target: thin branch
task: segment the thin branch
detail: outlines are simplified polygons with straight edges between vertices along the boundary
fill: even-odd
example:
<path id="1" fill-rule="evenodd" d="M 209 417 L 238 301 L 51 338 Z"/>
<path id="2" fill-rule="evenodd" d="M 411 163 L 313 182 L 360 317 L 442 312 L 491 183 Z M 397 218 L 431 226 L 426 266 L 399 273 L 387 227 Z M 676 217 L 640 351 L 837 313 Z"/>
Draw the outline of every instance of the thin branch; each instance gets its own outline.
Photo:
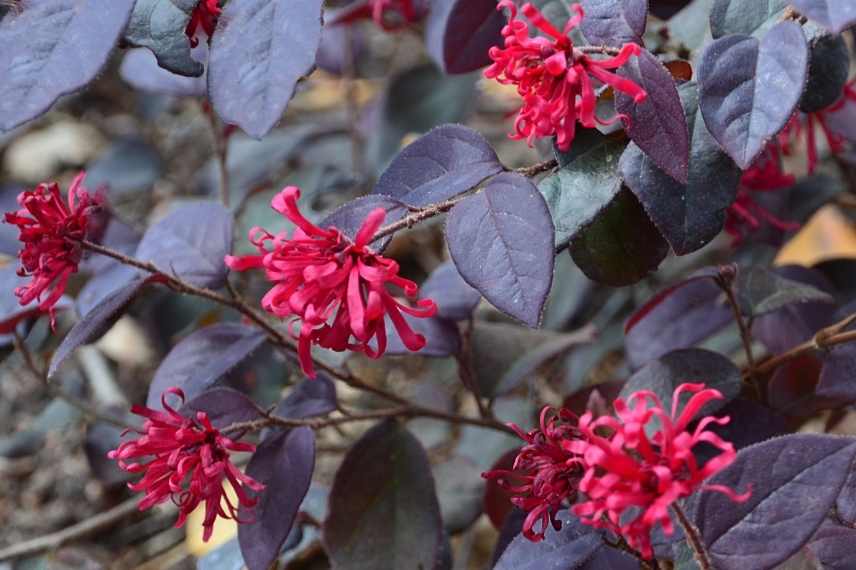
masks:
<path id="1" fill-rule="evenodd" d="M 474 325 L 472 317 L 465 322 L 463 330 L 461 334 L 461 345 L 460 350 L 455 356 L 458 366 L 459 376 L 463 384 L 472 394 L 477 404 L 480 416 L 483 418 L 491 418 L 492 414 L 491 409 L 485 405 L 481 397 L 480 388 L 473 364 L 472 337 L 472 333 Z"/>
<path id="2" fill-rule="evenodd" d="M 671 507 L 677 518 L 679 523 L 682 528 L 687 539 L 688 543 L 693 551 L 695 559 L 702 570 L 713 570 L 714 568 L 708 553 L 700 536 L 698 528 L 690 521 L 678 503 L 673 503 Z"/>
<path id="3" fill-rule="evenodd" d="M 531 166 L 518 168 L 513 171 L 527 177 L 534 177 L 548 171 L 555 169 L 558 165 L 558 161 L 555 159 L 550 159 Z"/>
<path id="4" fill-rule="evenodd" d="M 208 118 L 212 133 L 220 180 L 220 184 L 219 189 L 221 201 L 224 207 L 229 208 L 230 201 L 229 190 L 229 175 L 227 166 L 228 144 L 228 137 L 224 131 L 224 127 L 217 118 L 213 111 L 209 109 L 205 109 L 205 113 Z"/>
<path id="5" fill-rule="evenodd" d="M 138 497 L 124 502 L 111 509 L 56 532 L 11 546 L 0 551 L 0 561 L 35 555 L 47 551 L 53 551 L 68 543 L 88 537 L 100 531 L 114 526 L 120 521 L 139 511 L 138 506 Z"/>
<path id="6" fill-rule="evenodd" d="M 733 281 L 736 270 L 732 267 L 720 267 L 719 275 L 715 279 L 717 284 L 725 294 L 731 308 L 734 319 L 738 326 L 749 369 L 752 370 L 755 368 L 755 361 L 752 348 L 752 343 L 751 330 L 744 318 L 733 289 Z"/>
<path id="7" fill-rule="evenodd" d="M 845 331 L 848 327 L 856 322 L 856 312 L 844 319 L 817 332 L 813 338 L 794 347 L 786 352 L 771 358 L 761 363 L 753 370 L 756 375 L 765 375 L 770 373 L 780 366 L 803 355 L 828 349 L 833 346 L 856 341 L 856 331 Z"/>
<path id="8" fill-rule="evenodd" d="M 616 56 L 620 54 L 620 49 L 603 45 L 599 46 L 575 46 L 573 50 L 589 55 L 597 55 Z"/>

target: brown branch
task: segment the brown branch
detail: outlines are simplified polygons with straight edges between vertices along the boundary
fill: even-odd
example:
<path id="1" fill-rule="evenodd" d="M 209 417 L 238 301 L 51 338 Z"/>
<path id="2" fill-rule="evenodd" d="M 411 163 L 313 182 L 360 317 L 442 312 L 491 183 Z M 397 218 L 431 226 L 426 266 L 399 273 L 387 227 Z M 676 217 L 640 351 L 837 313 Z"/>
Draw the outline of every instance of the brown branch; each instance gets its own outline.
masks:
<path id="1" fill-rule="evenodd" d="M 833 346 L 856 341 L 856 331 L 845 331 L 848 327 L 856 322 L 856 314 L 852 314 L 844 319 L 817 332 L 812 339 L 802 343 L 781 354 L 768 359 L 761 363 L 753 370 L 756 375 L 767 375 L 783 364 L 806 354 L 827 349 Z"/>
<path id="2" fill-rule="evenodd" d="M 47 551 L 53 551 L 68 543 L 85 538 L 115 525 L 123 519 L 139 511 L 138 506 L 138 497 L 119 504 L 111 509 L 56 532 L 11 546 L 0 551 L 0 561 L 35 555 Z"/>
<path id="3" fill-rule="evenodd" d="M 684 531 L 688 543 L 693 551 L 695 559 L 702 570 L 713 570 L 714 568 L 703 542 L 700 536 L 698 528 L 690 521 L 678 503 L 673 503 L 671 507 L 677 518 L 680 525 Z"/>
<path id="4" fill-rule="evenodd" d="M 616 56 L 620 54 L 620 49 L 603 45 L 599 46 L 575 46 L 573 50 L 589 55 L 601 55 Z"/>
<path id="5" fill-rule="evenodd" d="M 752 343 L 751 330 L 744 318 L 733 289 L 733 280 L 737 270 L 731 266 L 724 266 L 719 269 L 719 274 L 715 279 L 716 283 L 725 294 L 732 311 L 735 321 L 738 326 L 749 369 L 754 371 L 755 365 L 755 361 L 752 349 Z"/>

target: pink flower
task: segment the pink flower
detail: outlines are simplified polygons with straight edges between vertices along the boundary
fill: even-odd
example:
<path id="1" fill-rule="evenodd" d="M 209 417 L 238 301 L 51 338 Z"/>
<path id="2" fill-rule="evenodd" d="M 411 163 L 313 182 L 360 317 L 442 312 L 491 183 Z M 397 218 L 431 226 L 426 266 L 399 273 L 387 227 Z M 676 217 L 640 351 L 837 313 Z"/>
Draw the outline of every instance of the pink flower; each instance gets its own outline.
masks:
<path id="1" fill-rule="evenodd" d="M 211 536 L 217 516 L 242 523 L 250 522 L 237 519 L 239 506 L 253 508 L 258 499 L 248 496 L 245 487 L 257 492 L 265 489 L 263 485 L 238 470 L 230 460 L 230 452 L 255 452 L 255 445 L 231 440 L 213 427 L 206 412 L 197 412 L 194 419 L 184 417 L 167 404 L 167 394 L 177 395 L 183 405 L 185 395 L 179 388 L 171 388 L 162 395 L 163 412 L 140 406 L 133 406 L 131 412 L 146 418 L 137 439 L 124 442 L 115 450 L 108 453 L 108 457 L 117 460 L 119 467 L 130 473 L 144 473 L 143 479 L 128 485 L 131 490 L 146 493 L 138 506 L 141 511 L 171 499 L 179 507 L 179 517 L 175 526 L 182 526 L 191 512 L 201 503 L 205 503 L 203 540 L 207 541 Z M 224 490 L 224 479 L 230 484 L 239 501 L 234 505 Z M 147 463 L 135 461 L 146 457 L 152 457 Z"/>
<path id="2" fill-rule="evenodd" d="M 102 200 L 99 196 L 90 196 L 82 185 L 86 173 L 80 173 L 73 181 L 69 189 L 67 203 L 61 197 L 59 187 L 56 183 L 42 183 L 32 190 L 23 192 L 17 197 L 21 210 L 5 213 L 5 222 L 18 226 L 23 249 L 19 253 L 20 265 L 17 275 L 33 278 L 27 285 L 16 288 L 15 294 L 23 306 L 37 299 L 40 303 L 39 309 L 50 314 L 52 327 L 55 323 L 54 306 L 65 291 L 69 277 L 77 271 L 82 255 L 80 241 L 86 238 L 93 212 L 100 207 Z"/>
<path id="3" fill-rule="evenodd" d="M 370 18 L 381 28 L 386 31 L 394 31 L 402 29 L 422 19 L 426 13 L 424 1 L 418 0 L 366 0 L 352 7 L 347 8 L 332 21 L 333 25 L 351 23 L 357 21 Z"/>
<path id="4" fill-rule="evenodd" d="M 200 0 L 191 14 L 189 22 L 185 30 L 185 34 L 188 38 L 192 47 L 196 47 L 198 44 L 197 32 L 200 27 L 210 41 L 215 30 L 218 19 L 222 11 L 219 5 L 219 0 Z"/>
<path id="5" fill-rule="evenodd" d="M 614 407 L 617 417 L 604 416 L 594 419 L 589 411 L 580 418 L 578 425 L 580 441 L 569 448 L 579 454 L 585 472 L 578 487 L 587 499 L 573 506 L 572 510 L 583 522 L 596 528 L 604 528 L 624 537 L 630 545 L 649 560 L 653 555 L 650 533 L 659 523 L 668 536 L 674 531 L 668 508 L 677 500 L 687 497 L 699 489 L 722 492 L 738 503 L 749 499 L 750 492 L 739 495 L 730 488 L 719 485 L 704 485 L 703 481 L 731 464 L 737 456 L 734 447 L 706 428 L 712 424 L 725 425 L 730 418 L 703 417 L 693 431 L 686 429 L 701 409 L 710 401 L 723 398 L 721 393 L 702 384 L 682 384 L 674 392 L 671 413 L 667 413 L 658 397 L 651 391 L 638 391 L 625 402 L 619 398 L 615 400 Z M 700 466 L 692 450 L 701 442 L 719 449 L 721 453 Z M 652 438 L 647 435 L 645 429 L 655 417 L 662 424 Z M 682 411 L 678 411 L 681 394 L 693 393 Z"/>
<path id="6" fill-rule="evenodd" d="M 522 12 L 535 28 L 547 35 L 531 37 L 527 23 L 517 19 L 517 7 L 512 0 L 501 0 L 497 9 L 508 8 L 510 15 L 508 23 L 503 29 L 504 47 L 493 46 L 488 54 L 494 62 L 484 73 L 485 77 L 494 79 L 503 84 L 515 85 L 524 102 L 515 121 L 515 132 L 510 135 L 513 139 L 526 139 L 531 146 L 535 138 L 555 135 L 557 147 L 563 151 L 568 151 L 575 136 L 576 122 L 587 128 L 593 128 L 598 124 L 610 124 L 625 116 L 620 115 L 610 120 L 602 120 L 594 113 L 597 101 L 593 79 L 631 96 L 636 103 L 644 101 L 648 94 L 632 81 L 608 71 L 621 67 L 633 56 L 639 56 L 640 47 L 632 43 L 625 44 L 617 56 L 596 61 L 575 47 L 567 34 L 583 20 L 584 12 L 579 4 L 570 5 L 575 15 L 569 19 L 562 32 L 556 29 L 531 2 L 523 5 Z"/>
<path id="7" fill-rule="evenodd" d="M 777 138 L 784 154 L 789 157 L 795 153 L 795 146 L 801 137 L 805 137 L 808 173 L 814 174 L 819 160 L 816 133 L 818 125 L 826 139 L 831 154 L 838 155 L 846 150 L 846 139 L 830 127 L 830 120 L 835 120 L 831 115 L 840 110 L 847 104 L 851 104 L 856 101 L 856 78 L 845 85 L 842 95 L 837 102 L 822 110 L 810 113 L 796 112 L 779 134 Z"/>
<path id="8" fill-rule="evenodd" d="M 418 288 L 415 283 L 399 276 L 399 264 L 374 252 L 368 245 L 384 221 L 385 211 L 380 207 L 369 213 L 353 242 L 335 227 L 319 228 L 307 220 L 298 209 L 299 188 L 292 186 L 286 188 L 272 200 L 272 207 L 298 226 L 290 238 L 283 233 L 275 236 L 260 228 L 252 228 L 249 238 L 261 254 L 241 257 L 226 256 L 225 262 L 232 270 L 241 271 L 263 267 L 268 279 L 275 284 L 261 300 L 265 310 L 281 318 L 291 318 L 290 331 L 299 340 L 298 351 L 302 369 L 310 378 L 315 376 L 310 350 L 312 343 L 336 351 L 352 350 L 362 352 L 371 358 L 379 358 L 386 350 L 385 315 L 389 317 L 406 347 L 413 352 L 425 347 L 425 338 L 413 331 L 403 316 L 402 312 L 418 318 L 432 317 L 436 312 L 436 304 L 428 299 L 416 301 L 416 308 L 400 302 L 389 293 L 388 286 L 398 287 L 411 300 L 417 300 Z M 300 332 L 295 332 L 293 326 L 299 320 Z"/>
<path id="9" fill-rule="evenodd" d="M 778 218 L 758 203 L 753 196 L 757 193 L 778 191 L 792 187 L 795 182 L 794 176 L 783 172 L 779 148 L 776 142 L 771 142 L 752 166 L 742 174 L 735 201 L 726 212 L 725 230 L 733 239 L 733 245 L 738 245 L 749 234 L 759 229 L 764 222 L 782 231 L 791 231 L 800 228 L 799 223 L 784 221 Z"/>
<path id="10" fill-rule="evenodd" d="M 571 451 L 574 438 L 578 436 L 576 425 L 576 416 L 564 408 L 557 412 L 546 406 L 541 412 L 540 427 L 525 434 L 517 425 L 509 424 L 527 444 L 520 449 L 511 471 L 499 469 L 483 473 L 483 477 L 496 481 L 498 485 L 515 496 L 511 500 L 514 505 L 528 513 L 523 526 L 523 535 L 535 543 L 543 540 L 549 523 L 558 531 L 561 527 L 561 522 L 555 518 L 560 510 L 576 497 L 576 488 L 582 475 L 581 461 L 577 454 Z"/>

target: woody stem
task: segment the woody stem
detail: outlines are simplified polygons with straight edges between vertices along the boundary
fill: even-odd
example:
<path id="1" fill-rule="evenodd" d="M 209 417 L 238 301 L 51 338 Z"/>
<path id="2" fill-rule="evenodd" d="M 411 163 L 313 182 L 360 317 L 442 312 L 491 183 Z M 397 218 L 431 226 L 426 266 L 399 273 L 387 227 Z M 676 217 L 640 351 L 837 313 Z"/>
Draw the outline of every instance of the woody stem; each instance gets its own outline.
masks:
<path id="1" fill-rule="evenodd" d="M 671 507 L 679 523 L 682 528 L 696 560 L 701 570 L 713 570 L 713 565 L 699 533 L 699 529 L 689 520 L 682 508 L 678 503 L 673 503 Z"/>

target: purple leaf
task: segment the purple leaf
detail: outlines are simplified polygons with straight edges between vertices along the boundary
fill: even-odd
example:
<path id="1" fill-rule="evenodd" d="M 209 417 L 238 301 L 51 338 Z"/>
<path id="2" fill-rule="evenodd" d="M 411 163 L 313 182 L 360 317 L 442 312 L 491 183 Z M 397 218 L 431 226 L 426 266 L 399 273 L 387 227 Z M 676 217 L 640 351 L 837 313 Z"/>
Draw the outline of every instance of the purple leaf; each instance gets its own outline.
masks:
<path id="1" fill-rule="evenodd" d="M 360 27 L 351 25 L 329 25 L 332 19 L 330 10 L 326 10 L 324 14 L 324 21 L 328 23 L 323 27 L 318 50 L 316 56 L 316 64 L 318 68 L 335 75 L 341 75 L 347 71 L 351 65 L 359 66 L 359 62 L 364 60 L 368 47 L 365 35 Z M 352 58 L 353 64 L 349 62 L 348 57 Z"/>
<path id="2" fill-rule="evenodd" d="M 256 404 L 245 395 L 233 389 L 220 387 L 212 389 L 190 399 L 179 411 L 186 417 L 193 417 L 199 411 L 205 412 L 214 426 L 219 429 L 223 429 L 234 423 L 252 421 L 261 417 L 262 412 Z M 160 395 L 158 401 L 155 409 L 161 409 Z"/>
<path id="3" fill-rule="evenodd" d="M 312 70 L 321 35 L 321 22 L 322 0 L 245 0 L 241 2 L 230 2 L 225 6 L 212 39 L 208 75 L 209 96 L 216 112 L 226 123 L 238 125 L 248 134 L 260 139 L 280 120 L 299 80 Z"/>
<path id="4" fill-rule="evenodd" d="M 218 288 L 224 285 L 227 273 L 224 258 L 231 249 L 233 219 L 230 213 L 216 202 L 198 202 L 178 206 L 172 212 L 149 228 L 143 237 L 136 253 L 138 259 L 152 262 L 161 271 L 201 287 Z"/>
<path id="5" fill-rule="evenodd" d="M 147 48 L 158 66 L 167 72 L 189 77 L 198 77 L 203 74 L 204 66 L 192 57 L 190 42 L 185 33 L 192 12 L 200 0 L 137 0 L 125 33 L 125 38 L 129 44 L 143 48 Z"/>
<path id="6" fill-rule="evenodd" d="M 740 269 L 735 286 L 737 296 L 737 300 L 743 314 L 752 319 L 792 304 L 809 303 L 833 304 L 835 300 L 830 294 L 810 284 L 786 278 L 759 265 Z"/>
<path id="7" fill-rule="evenodd" d="M 544 304 L 552 282 L 554 254 L 554 229 L 549 210 L 542 196 L 529 180 L 517 174 L 501 174 L 492 180 L 483 191 L 465 199 L 454 207 L 448 217 L 446 233 L 450 253 L 461 276 L 497 308 L 531 327 L 539 325 Z"/>
<path id="8" fill-rule="evenodd" d="M 726 36 L 708 45 L 704 51 L 697 69 L 700 89 L 700 110 L 710 132 L 741 169 L 747 169 L 760 154 L 768 141 L 782 129 L 791 116 L 802 94 L 806 81 L 808 65 L 808 44 L 800 26 L 793 22 L 782 22 L 773 27 L 760 41 L 750 36 L 736 35 Z"/>
<path id="9" fill-rule="evenodd" d="M 674 79 L 658 58 L 643 48 L 638 57 L 633 58 L 618 70 L 618 74 L 631 80 L 646 91 L 647 97 L 642 103 L 635 103 L 632 97 L 617 91 L 615 97 L 616 112 L 627 116 L 630 122 L 626 129 L 629 136 L 651 159 L 658 167 L 680 183 L 686 184 L 688 180 L 690 149 L 690 140 L 686 118 Z"/>
<path id="10" fill-rule="evenodd" d="M 630 377 L 618 395 L 626 401 L 635 392 L 646 390 L 654 392 L 660 399 L 665 409 L 671 409 L 674 390 L 683 383 L 704 383 L 707 387 L 718 390 L 724 398 L 709 402 L 699 414 L 710 415 L 719 410 L 739 394 L 743 386 L 741 372 L 729 359 L 722 355 L 711 351 L 695 348 L 672 351 L 658 359 L 649 362 Z M 646 430 L 651 436 L 662 427 L 656 415 L 651 422 L 646 425 Z M 684 406 L 692 395 L 686 392 L 681 399 Z"/>
<path id="11" fill-rule="evenodd" d="M 149 387 L 147 405 L 154 409 L 161 409 L 161 394 L 170 387 L 176 387 L 182 389 L 189 400 L 205 392 L 260 347 L 266 339 L 265 334 L 257 327 L 234 323 L 218 323 L 198 330 L 190 334 L 174 347 L 159 366 Z"/>
<path id="12" fill-rule="evenodd" d="M 75 302 L 78 314 L 87 315 L 94 310 L 110 295 L 119 289 L 124 287 L 133 281 L 142 279 L 139 270 L 129 266 L 120 264 L 115 264 L 99 270 L 81 289 Z"/>
<path id="13" fill-rule="evenodd" d="M 0 132 L 9 130 L 44 113 L 61 96 L 76 91 L 90 82 L 105 64 L 120 34 L 128 22 L 135 0 L 27 0 L 19 10 L 13 10 L 3 18 L 0 28 L 0 78 Z"/>
<path id="14" fill-rule="evenodd" d="M 740 171 L 712 137 L 698 114 L 698 97 L 696 84 L 692 82 L 680 86 L 679 91 L 683 98 L 691 136 L 688 180 L 687 184 L 682 184 L 664 172 L 635 144 L 630 144 L 621 156 L 619 167 L 626 184 L 639 199 L 651 219 L 678 255 L 684 255 L 700 249 L 720 233 L 724 224 L 727 209 L 735 199 L 740 175 Z"/>
<path id="15" fill-rule="evenodd" d="M 850 343 L 832 347 L 821 356 L 822 368 L 817 386 L 815 390 L 815 395 L 832 406 L 839 406 L 848 405 L 856 402 L 856 355 L 856 346 Z"/>
<path id="16" fill-rule="evenodd" d="M 482 513 L 482 509 L 485 481 L 481 476 L 481 469 L 470 459 L 462 456 L 454 455 L 447 460 L 434 466 L 433 473 L 436 483 L 437 494 L 444 524 L 447 531 L 454 534 L 464 531 L 471 526 Z"/>
<path id="17" fill-rule="evenodd" d="M 620 47 L 626 43 L 635 43 L 642 44 L 642 37 L 645 32 L 648 7 L 648 0 L 580 0 L 585 13 L 585 17 L 580 24 L 581 31 L 590 44 Z"/>
<path id="18" fill-rule="evenodd" d="M 18 238 L 19 234 L 18 228 L 12 224 L 0 223 L 0 253 L 15 257 L 21 248 L 21 244 Z M 13 212 L 21 208 L 16 199 L 24 189 L 20 186 L 12 184 L 13 185 L 0 184 L 0 212 Z"/>
<path id="19" fill-rule="evenodd" d="M 315 380 L 306 379 L 291 389 L 289 395 L 278 404 L 275 410 L 275 415 L 286 418 L 299 419 L 329 414 L 337 409 L 337 400 L 335 384 L 321 372 Z"/>
<path id="20" fill-rule="evenodd" d="M 808 547 L 818 560 L 822 569 L 827 570 L 848 570 L 856 568 L 856 551 L 853 547 L 856 542 L 856 529 L 837 524 L 831 520 L 827 520 L 822 524 L 809 543 Z"/>
<path id="21" fill-rule="evenodd" d="M 572 238 L 568 252 L 576 264 L 590 280 L 609 286 L 624 286 L 638 282 L 656 269 L 669 253 L 669 246 L 650 219 L 637 199 L 628 189 L 622 188 L 609 204 L 587 225 Z"/>
<path id="22" fill-rule="evenodd" d="M 480 293 L 469 285 L 460 275 L 453 262 L 447 261 L 437 267 L 423 284 L 420 290 L 420 299 L 433 299 L 438 307 L 437 317 L 457 321 L 469 319 L 481 299 Z"/>
<path id="23" fill-rule="evenodd" d="M 798 551 L 810 538 L 836 500 L 856 453 L 856 441 L 850 438 L 824 435 L 799 434 L 780 437 L 740 450 L 734 463 L 708 480 L 705 484 L 726 485 L 742 493 L 751 487 L 751 496 L 746 502 L 736 503 L 722 494 L 701 490 L 689 500 L 689 515 L 699 529 L 716 568 L 723 570 L 743 570 L 747 568 L 772 568 Z"/>
<path id="24" fill-rule="evenodd" d="M 505 549 L 493 570 L 539 570 L 549 568 L 578 568 L 593 558 L 599 549 L 604 547 L 603 539 L 600 533 L 594 529 L 584 525 L 575 517 L 565 510 L 556 517 L 562 522 L 562 530 L 557 531 L 550 527 L 546 530 L 544 541 L 536 543 L 519 534 Z"/>
<path id="25" fill-rule="evenodd" d="M 856 469 L 852 469 L 844 484 L 840 494 L 836 502 L 836 512 L 841 519 L 843 521 L 852 527 L 856 528 Z"/>
<path id="26" fill-rule="evenodd" d="M 383 208 L 388 212 L 384 223 L 389 224 L 402 219 L 407 213 L 407 208 L 403 203 L 393 197 L 375 194 L 365 196 L 359 197 L 344 204 L 336 209 L 323 219 L 318 225 L 323 228 L 334 226 L 351 238 L 355 237 L 369 213 L 376 208 Z M 372 247 L 377 251 L 383 251 L 394 236 L 390 235 L 372 243 Z"/>
<path id="27" fill-rule="evenodd" d="M 738 396 L 719 409 L 717 415 L 721 417 L 727 416 L 732 419 L 727 425 L 711 425 L 709 429 L 725 440 L 733 443 L 738 450 L 774 437 L 786 434 L 791 430 L 785 417 L 772 409 L 755 401 Z"/>
<path id="28" fill-rule="evenodd" d="M 86 183 L 88 187 L 107 191 L 109 197 L 116 199 L 135 192 L 149 192 L 162 174 L 163 164 L 157 149 L 137 137 L 130 136 L 118 138 L 96 161 L 87 167 Z"/>
<path id="29" fill-rule="evenodd" d="M 469 190 L 487 178 L 501 172 L 503 168 L 493 148 L 479 133 L 460 125 L 444 125 L 434 129 L 405 148 L 393 161 L 380 178 L 373 192 L 390 196 L 412 206 L 424 206 L 446 200 Z"/>
<path id="30" fill-rule="evenodd" d="M 847 44 L 842 36 L 829 34 L 824 31 L 812 30 L 814 33 L 809 32 L 811 50 L 808 80 L 802 97 L 799 103 L 799 109 L 807 114 L 821 111 L 833 105 L 840 99 L 847 101 L 842 96 L 848 79 L 850 66 L 850 51 Z"/>
<path id="31" fill-rule="evenodd" d="M 137 278 L 111 293 L 89 312 L 80 319 L 65 337 L 53 355 L 47 376 L 52 377 L 57 371 L 59 367 L 72 353 L 79 346 L 92 343 L 106 333 L 118 319 L 145 283 L 145 279 Z"/>
<path id="32" fill-rule="evenodd" d="M 431 8 L 427 19 L 425 36 L 428 52 L 441 69 L 450 74 L 465 73 L 477 70 L 492 63 L 488 54 L 490 47 L 503 45 L 502 29 L 506 23 L 505 15 L 497 9 L 497 0 L 432 0 Z"/>
<path id="33" fill-rule="evenodd" d="M 119 69 L 120 77 L 127 83 L 136 89 L 141 91 L 168 95 L 200 97 L 204 96 L 206 91 L 206 77 L 188 77 L 176 74 L 159 67 L 153 53 L 144 48 L 128 50 Z"/>
<path id="34" fill-rule="evenodd" d="M 778 17 L 788 4 L 788 0 L 716 0 L 710 11 L 710 27 L 713 39 L 717 39 L 728 34 L 752 34 L 761 29 L 770 21 Z"/>
<path id="35" fill-rule="evenodd" d="M 690 347 L 709 337 L 731 322 L 733 318 L 729 307 L 724 303 L 722 291 L 709 275 L 698 275 L 678 283 L 660 292 L 634 313 L 628 321 L 625 330 L 625 343 L 629 361 L 634 369 L 673 350 Z"/>
<path id="36" fill-rule="evenodd" d="M 426 345 L 416 353 L 421 356 L 444 357 L 456 354 L 460 351 L 461 341 L 459 330 L 455 322 L 436 317 L 424 318 L 415 318 L 402 313 L 404 319 L 416 333 L 422 334 L 426 340 Z M 386 325 L 388 340 L 386 354 L 393 355 L 404 355 L 415 354 L 405 346 L 391 320 L 387 316 Z"/>
<path id="37" fill-rule="evenodd" d="M 403 568 L 433 569 L 439 561 L 444 533 L 430 465 L 426 453 L 416 438 L 396 421 L 391 419 L 372 427 L 348 452 L 337 473 L 330 494 L 328 515 L 323 527 L 323 541 L 333 566 L 339 570 L 397 570 Z"/>
<path id="38" fill-rule="evenodd" d="M 250 511 L 242 507 L 239 516 L 241 520 L 255 521 L 238 525 L 238 538 L 245 563 L 249 570 L 267 570 L 277 557 L 292 528 L 303 500 L 309 489 L 315 464 L 315 435 L 310 427 L 299 427 L 266 439 L 258 448 L 246 469 L 247 475 L 267 486 L 259 495 L 259 503 Z"/>
<path id="39" fill-rule="evenodd" d="M 790 2 L 799 13 L 818 22 L 831 31 L 838 34 L 856 23 L 856 5 L 850 0 L 791 0 Z"/>

